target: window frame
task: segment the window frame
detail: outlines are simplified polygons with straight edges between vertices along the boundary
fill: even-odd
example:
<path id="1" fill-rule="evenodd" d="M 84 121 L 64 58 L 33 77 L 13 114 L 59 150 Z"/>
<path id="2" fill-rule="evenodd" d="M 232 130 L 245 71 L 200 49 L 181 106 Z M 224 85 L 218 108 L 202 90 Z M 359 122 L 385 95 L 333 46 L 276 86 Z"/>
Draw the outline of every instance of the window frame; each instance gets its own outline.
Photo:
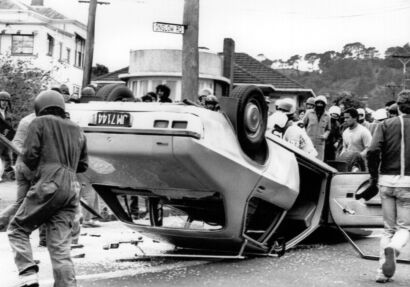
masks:
<path id="1" fill-rule="evenodd" d="M 22 56 L 27 55 L 29 56 L 34 54 L 34 35 L 30 34 L 12 34 L 11 37 L 11 55 L 16 56 Z M 25 44 L 24 37 L 31 39 L 31 47 L 29 47 L 29 49 L 31 48 L 31 52 L 15 52 L 16 47 L 17 48 L 21 48 L 23 50 L 28 47 L 24 47 L 24 42 Z M 15 46 L 16 42 L 15 41 L 15 37 L 23 37 L 23 40 L 18 42 L 19 44 L 23 43 L 23 47 L 17 47 Z"/>
<path id="2" fill-rule="evenodd" d="M 74 66 L 82 69 L 84 66 L 85 48 L 85 39 L 80 36 L 77 34 L 76 33 L 75 40 L 75 47 L 74 62 Z"/>
<path id="3" fill-rule="evenodd" d="M 48 43 L 47 47 L 48 51 L 47 49 L 47 56 L 53 57 L 55 45 L 55 41 L 54 37 L 49 34 L 47 34 L 47 45 Z"/>

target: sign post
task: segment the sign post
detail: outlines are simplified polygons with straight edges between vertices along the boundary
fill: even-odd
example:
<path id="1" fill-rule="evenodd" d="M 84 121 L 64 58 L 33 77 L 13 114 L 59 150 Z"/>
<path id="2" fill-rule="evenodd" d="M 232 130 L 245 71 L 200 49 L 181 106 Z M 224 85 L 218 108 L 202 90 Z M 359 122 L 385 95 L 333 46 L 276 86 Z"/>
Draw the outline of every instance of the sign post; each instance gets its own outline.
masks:
<path id="1" fill-rule="evenodd" d="M 182 64 L 182 98 L 196 102 L 198 98 L 198 94 L 199 82 L 198 78 L 199 74 L 199 58 L 198 45 L 199 23 L 199 0 L 185 0 L 184 7 L 183 22 L 188 28 L 183 35 Z"/>

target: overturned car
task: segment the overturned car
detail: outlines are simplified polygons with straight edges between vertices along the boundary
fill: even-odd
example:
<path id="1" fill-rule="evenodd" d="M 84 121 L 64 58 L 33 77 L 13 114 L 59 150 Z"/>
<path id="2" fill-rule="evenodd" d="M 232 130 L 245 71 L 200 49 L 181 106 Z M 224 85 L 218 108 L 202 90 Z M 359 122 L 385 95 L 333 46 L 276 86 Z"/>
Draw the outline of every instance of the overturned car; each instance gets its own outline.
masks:
<path id="1" fill-rule="evenodd" d="M 210 253 L 221 252 L 232 254 L 270 254 L 278 251 L 278 246 L 287 249 L 294 246 L 309 235 L 320 225 L 335 224 L 345 228 L 382 227 L 381 200 L 377 197 L 367 201 L 355 199 L 355 193 L 360 185 L 368 179 L 368 174 L 340 172 L 328 165 L 308 155 L 273 135 L 265 133 L 267 120 L 267 107 L 262 92 L 255 86 L 240 86 L 233 90 L 230 97 L 221 97 L 221 112 L 210 111 L 189 102 L 173 104 L 101 101 L 83 104 L 70 104 L 67 108 L 71 118 L 82 127 L 87 137 L 90 160 L 89 174 L 94 188 L 118 218 L 129 227 L 155 239 L 167 241 L 177 246 Z M 122 100 L 118 96 L 110 96 L 110 100 Z"/>

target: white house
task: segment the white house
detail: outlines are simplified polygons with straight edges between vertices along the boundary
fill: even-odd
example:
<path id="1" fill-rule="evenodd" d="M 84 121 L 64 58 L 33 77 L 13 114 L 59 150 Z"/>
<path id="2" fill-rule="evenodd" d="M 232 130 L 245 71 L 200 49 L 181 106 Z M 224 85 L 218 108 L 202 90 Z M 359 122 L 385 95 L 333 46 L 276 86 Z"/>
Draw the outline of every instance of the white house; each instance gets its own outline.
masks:
<path id="1" fill-rule="evenodd" d="M 130 52 L 130 65 L 127 73 L 120 74 L 119 78 L 128 84 L 136 97 L 141 97 L 151 91 L 155 91 L 156 86 L 160 84 L 165 84 L 169 86 L 171 90 L 170 98 L 177 101 L 181 100 L 182 68 L 181 64 L 182 60 L 182 50 L 151 49 L 149 50 L 134 50 Z M 201 51 L 199 54 L 199 91 L 205 88 L 209 89 L 214 92 L 217 96 L 221 96 L 223 92 L 223 88 L 230 83 L 229 79 L 223 76 L 223 57 L 217 54 Z"/>
<path id="2" fill-rule="evenodd" d="M 65 84 L 69 87 L 71 93 L 79 93 L 82 82 L 85 50 L 85 43 L 87 31 L 87 26 L 75 20 L 69 19 L 55 10 L 43 6 L 43 0 L 32 0 L 31 5 L 27 5 L 17 0 L 0 0 L 0 54 L 16 58 L 21 58 L 31 60 L 34 66 L 51 72 L 52 81 L 49 86 Z"/>

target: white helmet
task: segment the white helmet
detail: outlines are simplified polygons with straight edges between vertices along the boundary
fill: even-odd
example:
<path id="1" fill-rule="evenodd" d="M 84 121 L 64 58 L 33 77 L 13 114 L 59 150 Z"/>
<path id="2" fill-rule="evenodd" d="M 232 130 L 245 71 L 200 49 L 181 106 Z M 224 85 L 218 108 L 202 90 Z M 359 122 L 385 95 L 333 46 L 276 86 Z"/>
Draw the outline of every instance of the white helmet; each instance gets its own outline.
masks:
<path id="1" fill-rule="evenodd" d="M 375 120 L 383 120 L 387 118 L 387 113 L 385 109 L 383 108 L 376 110 L 372 115 Z"/>
<path id="2" fill-rule="evenodd" d="M 339 117 L 341 114 L 341 108 L 338 106 L 331 106 L 329 109 L 329 114 L 337 114 Z"/>
<path id="3" fill-rule="evenodd" d="M 359 117 L 360 119 L 362 114 L 364 118 L 365 114 L 366 116 L 365 110 L 362 108 L 358 108 L 357 111 L 359 115 Z"/>
<path id="4" fill-rule="evenodd" d="M 288 118 L 286 114 L 280 111 L 278 111 L 274 113 L 269 117 L 269 127 L 271 127 L 273 129 L 275 126 L 276 125 L 281 128 L 284 128 L 287 122 L 288 122 Z"/>
<path id="5" fill-rule="evenodd" d="M 315 98 L 315 103 L 318 103 L 316 102 L 321 101 L 325 103 L 326 106 L 327 104 L 327 99 L 324 95 L 320 95 Z"/>

